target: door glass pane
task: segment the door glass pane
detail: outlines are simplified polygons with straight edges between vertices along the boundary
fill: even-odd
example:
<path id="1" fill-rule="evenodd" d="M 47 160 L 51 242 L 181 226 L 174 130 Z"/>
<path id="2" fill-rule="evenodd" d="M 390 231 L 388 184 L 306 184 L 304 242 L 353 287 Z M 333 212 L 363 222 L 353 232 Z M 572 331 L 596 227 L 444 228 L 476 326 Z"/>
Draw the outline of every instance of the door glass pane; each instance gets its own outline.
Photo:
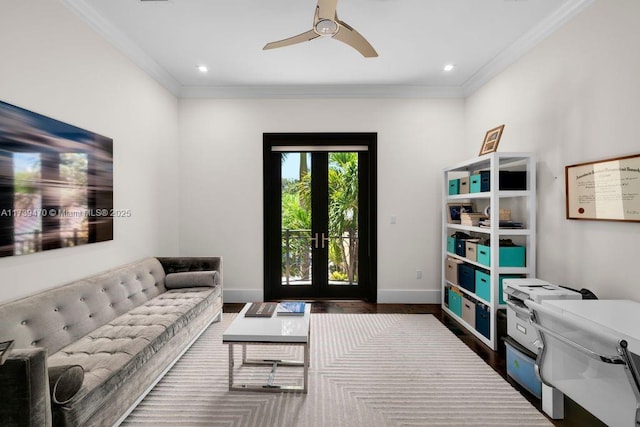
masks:
<path id="1" fill-rule="evenodd" d="M 328 277 L 330 285 L 343 286 L 358 285 L 358 250 L 359 246 L 358 229 L 359 198 L 358 181 L 358 152 L 331 152 L 329 156 L 328 187 L 329 195 L 329 260 Z"/>
<path id="2" fill-rule="evenodd" d="M 311 157 L 310 153 L 290 152 L 281 154 L 281 192 L 282 198 L 281 215 L 282 281 L 282 285 L 311 285 L 311 274 L 312 268 L 311 245 Z"/>

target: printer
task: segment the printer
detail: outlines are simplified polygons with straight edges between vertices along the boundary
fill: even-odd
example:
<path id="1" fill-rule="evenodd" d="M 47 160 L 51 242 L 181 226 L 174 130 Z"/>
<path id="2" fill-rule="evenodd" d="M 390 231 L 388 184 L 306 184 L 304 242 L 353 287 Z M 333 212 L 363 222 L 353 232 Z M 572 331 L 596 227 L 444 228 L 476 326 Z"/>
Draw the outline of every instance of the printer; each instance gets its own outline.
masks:
<path id="1" fill-rule="evenodd" d="M 541 400 L 543 411 L 553 419 L 562 419 L 564 415 L 564 397 L 560 391 L 541 383 L 535 372 L 535 360 L 539 352 L 538 346 L 540 338 L 538 330 L 530 323 L 531 311 L 524 302 L 533 301 L 540 304 L 547 300 L 582 300 L 582 294 L 535 278 L 505 278 L 503 282 L 504 299 L 507 305 L 507 337 L 505 341 L 506 353 L 507 375 Z"/>
<path id="2" fill-rule="evenodd" d="M 539 335 L 536 329 L 531 325 L 529 321 L 531 313 L 523 301 L 530 300 L 541 304 L 544 300 L 578 300 L 582 299 L 582 295 L 578 292 L 567 289 L 536 278 L 504 278 L 503 285 L 504 299 L 507 305 L 507 334 L 510 337 L 535 355 L 539 352 L 536 343 L 539 339 Z"/>

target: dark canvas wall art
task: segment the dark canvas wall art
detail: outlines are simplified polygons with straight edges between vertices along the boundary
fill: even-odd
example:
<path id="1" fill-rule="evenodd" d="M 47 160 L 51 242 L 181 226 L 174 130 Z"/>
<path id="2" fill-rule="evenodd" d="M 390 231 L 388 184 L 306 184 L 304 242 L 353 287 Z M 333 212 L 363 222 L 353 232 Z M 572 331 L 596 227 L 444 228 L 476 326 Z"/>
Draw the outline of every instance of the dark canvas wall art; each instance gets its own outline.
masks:
<path id="1" fill-rule="evenodd" d="M 113 143 L 112 139 L 0 101 L 0 256 L 20 255 L 111 240 L 113 239 Z"/>

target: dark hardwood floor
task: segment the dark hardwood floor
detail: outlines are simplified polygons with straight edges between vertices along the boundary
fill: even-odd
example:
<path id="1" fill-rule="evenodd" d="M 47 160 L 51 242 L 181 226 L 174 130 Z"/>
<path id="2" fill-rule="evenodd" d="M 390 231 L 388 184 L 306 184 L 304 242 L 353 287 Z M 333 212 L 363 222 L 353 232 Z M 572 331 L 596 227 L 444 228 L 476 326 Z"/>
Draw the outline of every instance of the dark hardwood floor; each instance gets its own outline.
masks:
<path id="1" fill-rule="evenodd" d="M 491 350 L 448 315 L 441 310 L 440 305 L 434 304 L 378 304 L 361 301 L 313 301 L 312 312 L 317 313 L 395 313 L 418 314 L 432 314 L 446 326 L 499 374 L 515 388 L 533 405 L 541 412 L 541 404 L 539 400 L 506 375 L 505 351 L 502 347 L 497 353 Z M 595 417 L 565 396 L 565 420 L 550 420 L 555 426 L 566 427 L 591 427 L 606 426 Z M 239 312 L 245 304 L 224 303 L 224 312 Z"/>

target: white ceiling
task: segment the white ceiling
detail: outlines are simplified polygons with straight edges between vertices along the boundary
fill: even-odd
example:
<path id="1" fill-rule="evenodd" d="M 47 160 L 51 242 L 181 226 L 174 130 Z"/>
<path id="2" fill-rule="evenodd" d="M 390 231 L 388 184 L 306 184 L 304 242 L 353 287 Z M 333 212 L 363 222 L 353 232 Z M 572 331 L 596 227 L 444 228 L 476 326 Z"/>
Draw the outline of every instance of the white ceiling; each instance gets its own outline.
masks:
<path id="1" fill-rule="evenodd" d="M 310 30 L 317 0 L 179 0 L 157 1 L 123 0 L 63 0 L 98 31 L 177 96 L 464 96 L 472 92 L 517 59 L 591 3 L 594 0 L 338 0 L 338 17 L 356 29 L 372 44 L 379 54 L 378 58 L 364 58 L 355 50 L 336 40 L 322 38 L 296 45 L 265 51 L 261 48 L 268 42 L 282 39 Z M 456 66 L 452 72 L 443 72 L 443 66 L 449 62 Z M 197 65 L 206 65 L 210 71 L 203 75 L 197 69 Z"/>

